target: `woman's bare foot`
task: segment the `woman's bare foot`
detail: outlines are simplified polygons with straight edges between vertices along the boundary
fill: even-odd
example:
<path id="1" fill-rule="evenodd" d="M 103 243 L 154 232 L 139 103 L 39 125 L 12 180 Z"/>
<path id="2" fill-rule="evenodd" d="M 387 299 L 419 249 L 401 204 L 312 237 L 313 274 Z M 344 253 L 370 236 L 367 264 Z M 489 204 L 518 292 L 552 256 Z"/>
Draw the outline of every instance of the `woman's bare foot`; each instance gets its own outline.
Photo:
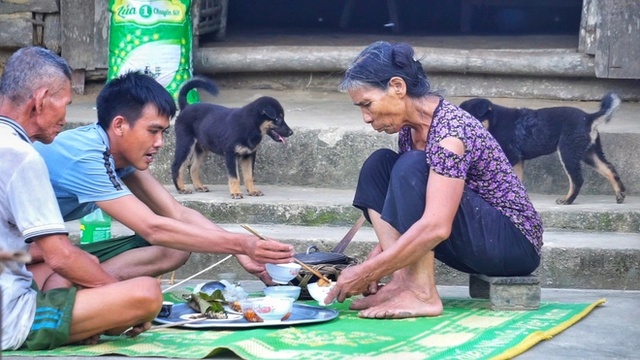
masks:
<path id="1" fill-rule="evenodd" d="M 408 289 L 396 293 L 391 297 L 387 296 L 388 300 L 375 306 L 366 309 L 359 312 L 359 316 L 365 318 L 398 318 L 421 317 L 437 316 L 441 314 L 443 310 L 442 302 L 436 291 L 431 294 L 419 293 Z"/>

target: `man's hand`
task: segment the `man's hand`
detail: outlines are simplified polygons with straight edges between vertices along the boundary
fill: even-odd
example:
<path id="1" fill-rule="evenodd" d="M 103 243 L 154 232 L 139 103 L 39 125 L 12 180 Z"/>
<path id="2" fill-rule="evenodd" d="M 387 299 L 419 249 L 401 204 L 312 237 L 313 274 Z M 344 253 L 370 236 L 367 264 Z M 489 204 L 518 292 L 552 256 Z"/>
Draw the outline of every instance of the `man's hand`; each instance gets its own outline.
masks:
<path id="1" fill-rule="evenodd" d="M 237 260 L 246 271 L 258 277 L 261 281 L 267 285 L 275 285 L 275 284 L 267 272 L 264 265 L 254 261 L 246 255 L 236 255 Z"/>
<path id="2" fill-rule="evenodd" d="M 150 322 L 146 322 L 144 323 L 138 324 L 134 326 L 129 330 L 128 330 L 122 334 L 132 338 L 137 336 L 151 328 L 151 324 Z"/>
<path id="3" fill-rule="evenodd" d="M 245 254 L 258 263 L 286 263 L 293 262 L 294 249 L 292 245 L 287 244 L 270 239 L 266 240 L 262 240 L 254 236 L 248 236 L 247 241 L 245 244 Z"/>

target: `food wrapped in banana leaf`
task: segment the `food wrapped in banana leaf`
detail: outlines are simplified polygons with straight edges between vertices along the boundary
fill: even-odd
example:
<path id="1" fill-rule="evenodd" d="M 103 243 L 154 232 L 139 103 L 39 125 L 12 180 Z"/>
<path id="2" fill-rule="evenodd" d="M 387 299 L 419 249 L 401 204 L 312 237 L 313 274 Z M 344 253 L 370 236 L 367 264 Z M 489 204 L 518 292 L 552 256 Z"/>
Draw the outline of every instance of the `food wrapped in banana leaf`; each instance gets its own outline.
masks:
<path id="1" fill-rule="evenodd" d="M 224 304 L 227 303 L 221 290 L 216 290 L 211 293 L 203 292 L 194 292 L 183 297 L 187 300 L 187 305 L 197 312 L 210 319 L 227 319 L 227 314 L 224 308 Z"/>

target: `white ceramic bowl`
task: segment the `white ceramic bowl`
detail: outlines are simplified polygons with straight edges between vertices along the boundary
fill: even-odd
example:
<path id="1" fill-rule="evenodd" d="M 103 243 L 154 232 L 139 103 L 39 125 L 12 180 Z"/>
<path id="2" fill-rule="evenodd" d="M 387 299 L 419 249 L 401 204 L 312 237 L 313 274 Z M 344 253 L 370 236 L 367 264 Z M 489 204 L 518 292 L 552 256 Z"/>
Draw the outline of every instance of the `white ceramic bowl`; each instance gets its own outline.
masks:
<path id="1" fill-rule="evenodd" d="M 271 286 L 264 288 L 263 292 L 264 292 L 265 296 L 278 297 L 287 297 L 292 298 L 297 301 L 301 292 L 301 288 L 299 286 L 283 285 L 279 286 Z"/>
<path id="2" fill-rule="evenodd" d="M 267 263 L 265 266 L 268 273 L 274 282 L 280 284 L 287 284 L 291 280 L 295 278 L 299 273 L 301 269 L 300 265 L 295 263 L 275 264 Z"/>
<path id="3" fill-rule="evenodd" d="M 334 303 L 334 301 L 326 305 L 324 301 L 326 296 L 335 285 L 335 282 L 332 281 L 330 286 L 319 286 L 317 282 L 307 284 L 307 289 L 312 298 L 317 301 L 320 306 L 328 306 Z"/>
<path id="4" fill-rule="evenodd" d="M 262 321 L 269 322 L 285 320 L 290 317 L 293 307 L 294 299 L 289 297 L 276 297 L 267 296 L 260 298 L 251 298 L 241 302 L 243 313 L 243 315 L 247 321 L 254 322 L 260 322 Z"/>

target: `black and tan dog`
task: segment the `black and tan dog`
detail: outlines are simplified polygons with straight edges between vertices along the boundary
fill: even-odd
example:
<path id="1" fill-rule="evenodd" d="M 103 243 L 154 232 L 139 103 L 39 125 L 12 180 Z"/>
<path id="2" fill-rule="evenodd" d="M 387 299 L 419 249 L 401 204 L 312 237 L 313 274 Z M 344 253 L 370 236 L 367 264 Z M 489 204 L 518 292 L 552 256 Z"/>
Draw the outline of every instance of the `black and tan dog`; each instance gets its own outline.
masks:
<path id="1" fill-rule="evenodd" d="M 182 85 L 178 100 L 180 112 L 175 122 L 176 144 L 175 156 L 172 166 L 172 177 L 175 186 L 180 193 L 192 193 L 185 187 L 182 175 L 188 166 L 194 189 L 199 192 L 207 192 L 208 188 L 202 184 L 199 175 L 202 164 L 208 151 L 224 156 L 231 196 L 234 200 L 243 198 L 238 175 L 238 159 L 240 160 L 244 184 L 250 196 L 263 196 L 262 192 L 254 186 L 254 167 L 257 149 L 265 134 L 277 142 L 285 143 L 285 138 L 294 134 L 285 122 L 283 106 L 273 97 L 262 97 L 240 108 L 230 108 L 219 105 L 207 103 L 188 104 L 186 98 L 189 91 L 196 88 L 201 88 L 213 95 L 218 95 L 218 88 L 214 82 L 204 77 L 195 77 Z"/>
<path id="2" fill-rule="evenodd" d="M 484 98 L 474 98 L 461 103 L 460 107 L 481 121 L 501 146 L 519 178 L 523 179 L 524 169 L 524 161 L 558 151 L 560 160 L 569 179 L 569 190 L 566 196 L 557 200 L 557 204 L 572 204 L 584 183 L 582 172 L 581 161 L 594 168 L 610 182 L 615 192 L 617 204 L 625 200 L 625 189 L 613 165 L 606 160 L 602 148 L 600 137 L 597 128 L 598 124 L 609 121 L 613 113 L 621 103 L 619 97 L 612 92 L 602 97 L 600 110 L 590 114 L 573 107 L 552 107 L 539 109 L 509 108 L 497 105 Z"/>

